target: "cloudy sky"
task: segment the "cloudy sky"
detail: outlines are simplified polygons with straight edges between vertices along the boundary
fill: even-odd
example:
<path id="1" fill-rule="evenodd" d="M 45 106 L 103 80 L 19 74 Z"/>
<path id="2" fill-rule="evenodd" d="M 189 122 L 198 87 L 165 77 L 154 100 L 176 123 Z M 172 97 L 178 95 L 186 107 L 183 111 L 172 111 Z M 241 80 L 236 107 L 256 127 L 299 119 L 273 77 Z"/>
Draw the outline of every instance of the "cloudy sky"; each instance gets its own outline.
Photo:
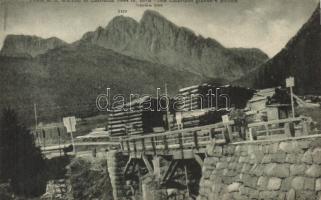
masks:
<path id="1" fill-rule="evenodd" d="M 317 6 L 319 0 L 238 0 L 238 3 L 167 3 L 159 8 L 152 7 L 151 9 L 156 10 L 173 22 L 178 25 L 187 27 L 196 33 L 208 37 L 214 38 L 227 47 L 256 47 L 261 49 L 271 57 L 276 54 L 299 29 L 307 20 Z M 68 42 L 72 42 L 80 38 L 85 32 L 93 30 L 100 26 L 105 27 L 114 16 L 119 15 L 118 10 L 123 9 L 128 10 L 125 15 L 135 18 L 138 22 L 146 8 L 137 7 L 134 3 L 121 3 L 91 2 L 96 0 L 88 0 L 89 2 L 72 3 L 54 2 L 48 3 L 31 2 L 40 0 L 17 0 L 9 2 L 6 24 L 6 31 L 3 27 L 4 25 L 5 7 L 2 2 L 0 12 L 0 48 L 4 39 L 7 34 L 16 34 L 37 35 L 45 38 L 55 36 L 60 38 Z"/>

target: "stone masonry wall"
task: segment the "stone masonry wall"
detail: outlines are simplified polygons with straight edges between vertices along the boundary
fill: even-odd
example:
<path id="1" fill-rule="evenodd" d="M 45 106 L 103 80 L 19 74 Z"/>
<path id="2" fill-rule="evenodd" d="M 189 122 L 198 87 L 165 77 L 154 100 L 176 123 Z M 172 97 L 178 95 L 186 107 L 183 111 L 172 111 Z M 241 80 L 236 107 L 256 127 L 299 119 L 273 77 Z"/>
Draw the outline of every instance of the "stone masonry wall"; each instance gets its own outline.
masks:
<path id="1" fill-rule="evenodd" d="M 126 185 L 125 179 L 123 175 L 124 168 L 126 164 L 127 160 L 123 155 L 121 152 L 115 151 L 109 151 L 107 154 L 107 161 L 108 171 L 112 187 L 113 193 L 113 199 L 116 200 L 123 200 L 127 199 L 127 193 L 128 189 Z"/>
<path id="2" fill-rule="evenodd" d="M 202 171 L 202 178 L 200 184 L 200 193 L 197 200 L 237 200 L 242 199 L 246 200 L 251 199 L 309 200 L 321 200 L 321 136 L 299 138 L 294 138 L 282 140 L 247 142 L 222 146 L 209 146 L 207 149 L 208 157 L 205 159 Z"/>

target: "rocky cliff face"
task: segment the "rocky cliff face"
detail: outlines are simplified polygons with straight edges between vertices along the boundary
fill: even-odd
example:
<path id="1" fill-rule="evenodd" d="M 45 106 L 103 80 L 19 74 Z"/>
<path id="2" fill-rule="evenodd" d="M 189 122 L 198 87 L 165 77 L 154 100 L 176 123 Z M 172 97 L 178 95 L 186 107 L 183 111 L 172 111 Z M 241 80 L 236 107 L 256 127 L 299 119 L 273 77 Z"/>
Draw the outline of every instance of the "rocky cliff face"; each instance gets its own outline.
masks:
<path id="1" fill-rule="evenodd" d="M 320 19 L 320 4 L 309 19 L 298 32 L 277 55 L 254 71 L 237 81 L 235 84 L 253 87 L 263 88 L 281 85 L 285 85 L 285 79 L 289 76 L 294 76 L 296 81 L 296 92 L 301 94 L 314 93 L 321 94 L 321 84 L 320 80 L 321 74 L 321 42 Z"/>
<path id="2" fill-rule="evenodd" d="M 95 44 L 134 57 L 186 70 L 195 73 L 208 76 L 214 78 L 223 78 L 228 80 L 232 80 L 241 76 L 268 59 L 267 55 L 257 49 L 230 49 L 223 47 L 220 43 L 213 39 L 205 38 L 198 36 L 192 31 L 186 28 L 177 26 L 155 11 L 147 10 L 144 14 L 139 23 L 130 18 L 121 16 L 115 18 L 104 28 L 100 27 L 95 31 L 87 33 L 76 43 L 86 43 Z"/>
<path id="3" fill-rule="evenodd" d="M 63 46 L 67 44 L 67 43 L 59 39 L 54 37 L 46 39 L 44 39 L 40 37 L 35 36 L 17 35 L 8 35 L 4 41 L 4 43 L 0 53 L 2 55 L 17 57 L 26 56 L 31 56 L 33 57 L 40 54 L 44 53 L 48 50 Z"/>

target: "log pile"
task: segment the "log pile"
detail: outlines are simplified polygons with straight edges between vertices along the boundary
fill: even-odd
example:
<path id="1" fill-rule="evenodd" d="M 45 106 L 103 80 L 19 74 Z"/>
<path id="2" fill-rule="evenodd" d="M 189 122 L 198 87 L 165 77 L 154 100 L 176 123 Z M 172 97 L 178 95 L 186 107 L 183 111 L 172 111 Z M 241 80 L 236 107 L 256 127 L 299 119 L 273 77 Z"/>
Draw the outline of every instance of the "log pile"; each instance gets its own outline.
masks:
<path id="1" fill-rule="evenodd" d="M 142 111 L 129 111 L 115 110 L 110 113 L 109 118 L 108 125 L 108 129 L 110 132 L 111 136 L 122 136 L 130 134 L 132 135 L 139 134 L 143 133 L 143 128 Z"/>
<path id="2" fill-rule="evenodd" d="M 247 102 L 253 95 L 255 91 L 246 88 L 230 86 L 231 85 L 221 86 L 217 86 L 209 84 L 204 84 L 200 85 L 196 85 L 180 89 L 179 92 L 179 97 L 176 98 L 177 104 L 176 111 L 191 111 L 201 109 L 206 109 L 213 108 L 210 110 L 226 108 L 226 98 L 223 96 L 227 96 L 229 99 L 229 105 L 227 106 L 232 106 L 236 108 L 244 108 Z"/>
<path id="3" fill-rule="evenodd" d="M 137 135 L 145 133 L 149 133 L 153 132 L 153 127 L 163 127 L 163 119 L 162 121 L 163 114 L 155 109 L 153 110 L 154 105 L 155 107 L 156 99 L 152 99 L 151 110 L 145 110 L 144 104 L 146 99 L 140 99 L 135 101 L 130 104 L 126 104 L 124 108 L 112 111 L 109 115 L 108 126 L 107 126 L 111 136 L 122 136 Z"/>
<path id="4" fill-rule="evenodd" d="M 171 125 L 171 130 L 175 130 L 178 128 L 177 123 L 177 117 L 175 116 L 179 112 L 181 112 L 181 120 L 183 128 L 187 128 L 206 125 L 222 121 L 221 116 L 227 114 L 229 109 L 232 107 L 239 108 L 244 108 L 249 99 L 254 95 L 254 91 L 246 88 L 237 87 L 229 86 L 230 85 L 222 86 L 216 86 L 209 84 L 203 84 L 201 85 L 196 85 L 180 89 L 179 91 L 179 95 L 176 99 L 176 112 L 173 117 L 173 120 L 170 121 Z M 223 97 L 228 96 L 228 101 Z"/>

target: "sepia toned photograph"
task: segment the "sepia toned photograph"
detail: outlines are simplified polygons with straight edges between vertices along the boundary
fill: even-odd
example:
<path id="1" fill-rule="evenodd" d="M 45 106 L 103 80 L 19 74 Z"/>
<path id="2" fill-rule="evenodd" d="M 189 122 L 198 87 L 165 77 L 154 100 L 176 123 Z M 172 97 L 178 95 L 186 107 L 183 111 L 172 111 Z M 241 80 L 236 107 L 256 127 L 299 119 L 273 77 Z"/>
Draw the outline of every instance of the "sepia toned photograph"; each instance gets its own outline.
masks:
<path id="1" fill-rule="evenodd" d="M 0 0 L 0 200 L 321 200 L 321 21 L 319 0 Z"/>

